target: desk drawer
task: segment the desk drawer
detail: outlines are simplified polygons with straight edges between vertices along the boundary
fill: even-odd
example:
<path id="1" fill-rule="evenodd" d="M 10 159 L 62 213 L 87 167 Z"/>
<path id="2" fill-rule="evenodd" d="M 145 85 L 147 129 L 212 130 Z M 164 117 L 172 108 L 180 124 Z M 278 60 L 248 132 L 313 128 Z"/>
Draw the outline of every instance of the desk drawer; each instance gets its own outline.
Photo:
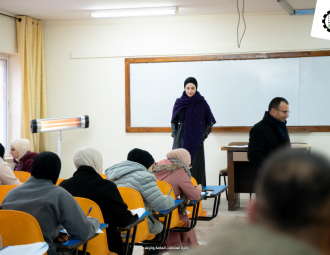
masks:
<path id="1" fill-rule="evenodd" d="M 233 152 L 233 161 L 236 162 L 248 162 L 247 153 L 248 152 Z"/>

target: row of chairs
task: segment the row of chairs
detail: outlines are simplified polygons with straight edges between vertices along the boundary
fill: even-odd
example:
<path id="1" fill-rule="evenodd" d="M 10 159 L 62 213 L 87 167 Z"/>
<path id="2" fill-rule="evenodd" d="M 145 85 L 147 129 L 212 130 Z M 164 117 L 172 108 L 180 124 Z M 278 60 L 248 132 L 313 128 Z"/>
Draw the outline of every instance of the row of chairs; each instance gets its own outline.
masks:
<path id="1" fill-rule="evenodd" d="M 27 213 L 18 211 L 10 210 L 0 210 L 0 234 L 1 232 L 3 246 L 28 244 L 38 242 L 45 242 L 39 225 L 37 221 L 34 217 Z M 108 249 L 107 237 L 105 234 L 101 234 L 96 237 L 90 240 L 88 244 L 87 252 L 90 252 L 91 254 L 110 255 L 111 253 Z M 98 205 L 93 201 L 85 198 L 75 197 L 76 200 L 86 214 L 92 205 L 93 209 L 90 213 L 90 217 L 97 218 L 101 223 L 104 222 L 102 213 Z M 79 249 L 80 250 L 84 249 L 82 245 Z M 2 188 L 9 185 L 4 185 L 0 187 Z M 10 185 L 11 186 L 17 186 L 15 185 Z"/>
<path id="2" fill-rule="evenodd" d="M 27 180 L 31 175 L 30 173 L 22 171 L 13 171 L 14 175 L 23 183 L 27 181 Z M 199 217 L 203 217 L 208 213 L 202 209 L 202 203 L 200 203 L 200 205 L 198 215 Z M 188 217 L 191 218 L 192 216 L 192 207 L 188 207 L 187 210 L 189 213 L 188 212 Z M 58 180 L 56 184 L 57 186 L 64 180 L 66 180 L 63 178 L 58 178 Z M 196 180 L 192 176 L 192 183 L 196 186 L 198 185 Z M 107 179 L 106 178 L 105 174 L 103 174 L 101 175 L 103 179 Z M 2 202 L 1 197 L 1 193 L 0 196 L 0 203 Z M 226 190 L 226 194 L 227 196 L 227 192 Z M 219 185 L 221 185 L 220 183 Z M 175 197 L 174 198 L 175 200 Z"/>
<path id="3" fill-rule="evenodd" d="M 196 225 L 196 220 L 209 220 L 215 217 L 216 215 L 212 217 L 204 217 L 208 213 L 203 210 L 201 201 L 197 205 L 187 207 L 188 215 L 193 220 L 190 229 L 183 228 L 184 222 L 180 221 L 179 217 L 178 208 L 174 209 L 169 216 L 163 217 L 159 217 L 159 220 L 164 222 L 164 230 L 162 233 L 162 241 L 155 245 L 159 245 L 167 239 L 169 231 L 188 231 Z M 136 226 L 129 228 L 130 236 L 129 243 L 126 247 L 126 254 L 132 254 L 134 244 L 139 245 L 144 245 L 152 243 L 155 244 L 151 240 L 156 236 L 149 233 L 147 219 L 146 218 L 138 224 L 138 230 Z M 143 200 L 139 192 L 130 188 L 118 187 L 120 193 L 124 201 L 128 205 L 128 209 L 132 210 L 139 208 L 144 208 Z M 94 254 L 103 254 L 108 255 L 112 253 L 108 249 L 107 239 L 105 234 L 101 234 L 88 242 L 87 252 Z M 83 198 L 75 198 L 83 210 L 86 214 L 88 210 L 92 205 L 93 209 L 90 215 L 92 217 L 98 218 L 100 222 L 104 222 L 102 213 L 98 205 L 93 201 Z M 0 205 L 9 190 L 16 187 L 18 185 L 2 185 L 0 188 Z M 158 186 L 164 195 L 168 195 L 172 188 L 170 184 L 162 181 L 157 181 Z M 198 186 L 196 181 L 192 176 L 192 181 L 195 186 Z M 176 200 L 176 196 L 172 190 L 171 196 Z M 59 185 L 64 179 L 59 179 L 56 185 Z M 2 225 L 0 228 L 0 234 L 2 231 Z M 23 243 L 29 243 L 22 239 Z M 106 178 L 104 174 L 102 176 L 105 180 Z M 3 245 L 13 245 L 9 243 Z M 217 210 L 218 206 L 214 206 Z M 132 236 L 134 236 L 134 240 L 132 240 Z M 131 248 L 127 248 L 129 244 Z M 219 199 L 217 203 L 221 202 Z M 216 205 L 216 199 L 214 204 Z M 78 248 L 82 250 L 82 247 Z"/>
<path id="4" fill-rule="evenodd" d="M 31 175 L 30 173 L 22 171 L 14 171 L 15 176 L 23 183 L 27 181 L 27 180 Z M 4 187 L 0 193 L 0 205 L 2 201 L 3 201 L 4 197 L 10 189 L 16 185 L 4 185 L 8 187 Z M 198 217 L 202 217 L 206 216 L 207 212 L 203 210 L 202 203 L 200 202 L 199 210 L 198 213 Z M 192 218 L 192 206 L 188 207 L 187 206 L 188 216 L 190 218 Z M 198 185 L 197 182 L 193 176 L 191 179 L 193 185 L 197 186 Z M 56 185 L 58 186 L 65 178 L 58 178 Z M 164 194 L 166 191 L 166 190 L 164 186 L 160 186 L 160 190 L 165 189 L 163 192 Z M 105 174 L 103 174 L 101 175 L 103 179 L 107 179 L 106 178 Z M 174 196 L 173 198 L 175 199 L 174 192 L 173 192 L 172 196 Z M 160 181 L 156 182 L 158 183 L 158 184 L 162 182 Z M 226 193 L 227 195 L 227 191 L 226 189 Z"/>
<path id="5" fill-rule="evenodd" d="M 13 172 L 16 177 L 21 183 L 24 183 L 30 178 L 31 174 L 29 172 L 21 171 L 15 171 Z"/>
<path id="6" fill-rule="evenodd" d="M 0 227 L 0 231 L 3 241 L 3 246 L 26 244 L 37 242 L 44 242 L 43 236 L 38 223 L 34 217 L 26 213 L 17 211 L 7 210 L 0 210 L 0 222 L 3 222 Z M 139 192 L 131 188 L 119 187 L 119 191 L 125 202 L 130 210 L 144 207 L 143 200 Z M 107 236 L 105 234 L 101 234 L 88 242 L 87 252 L 91 254 L 109 255 L 113 253 L 108 250 Z M 104 221 L 102 212 L 98 205 L 93 201 L 85 198 L 75 197 L 76 200 L 86 214 L 91 206 L 93 209 L 90 213 L 90 217 L 97 218 L 102 224 Z M 149 233 L 147 219 L 146 217 L 139 225 L 138 231 L 136 233 L 134 242 L 139 243 L 146 240 L 151 240 L 156 236 Z M 19 185 L 1 185 L 0 190 L 1 198 L 0 203 L 1 203 L 6 194 L 12 189 L 17 187 Z M 171 228 L 178 226 L 183 226 L 184 223 L 179 220 L 178 211 L 175 211 L 175 215 L 172 219 L 171 224 Z M 169 187 L 168 194 L 171 187 L 168 183 L 162 182 L 163 187 L 167 186 L 166 191 Z M 82 245 L 79 249 L 80 250 L 84 249 Z M 129 234 L 133 235 L 133 229 Z M 130 242 L 132 242 L 132 238 L 130 238 Z"/>

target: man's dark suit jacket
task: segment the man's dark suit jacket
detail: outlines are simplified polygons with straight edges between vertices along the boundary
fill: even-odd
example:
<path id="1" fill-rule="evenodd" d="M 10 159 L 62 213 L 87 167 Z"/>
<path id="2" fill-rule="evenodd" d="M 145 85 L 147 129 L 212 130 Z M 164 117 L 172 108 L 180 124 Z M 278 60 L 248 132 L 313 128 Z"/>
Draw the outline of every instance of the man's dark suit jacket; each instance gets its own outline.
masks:
<path id="1" fill-rule="evenodd" d="M 268 155 L 280 148 L 286 146 L 290 146 L 290 140 L 287 128 L 284 126 L 282 130 L 287 139 L 285 141 L 281 141 L 281 139 L 277 125 L 272 119 L 266 111 L 262 120 L 253 126 L 253 127 L 250 131 L 250 136 L 248 150 L 248 157 L 249 161 L 253 163 L 256 166 L 260 166 Z"/>

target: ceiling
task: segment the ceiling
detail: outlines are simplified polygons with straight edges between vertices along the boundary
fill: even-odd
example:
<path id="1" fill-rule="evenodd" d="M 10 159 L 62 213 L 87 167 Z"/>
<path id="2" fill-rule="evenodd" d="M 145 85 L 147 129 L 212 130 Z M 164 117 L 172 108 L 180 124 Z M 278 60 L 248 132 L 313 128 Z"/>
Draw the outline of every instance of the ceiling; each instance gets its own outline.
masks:
<path id="1" fill-rule="evenodd" d="M 90 11 L 95 10 L 109 9 L 132 8 L 153 7 L 176 6 L 180 7 L 178 15 L 200 15 L 223 14 L 232 14 L 237 13 L 237 0 L 0 0 L 0 10 L 15 15 L 24 15 L 44 20 L 57 20 L 80 19 L 92 19 L 90 16 Z M 245 0 L 245 13 L 274 12 L 285 12 L 281 5 L 277 3 L 277 0 Z M 287 0 L 294 9 L 308 9 L 315 8 L 316 4 L 316 0 Z M 243 0 L 239 0 L 239 5 L 242 6 Z"/>

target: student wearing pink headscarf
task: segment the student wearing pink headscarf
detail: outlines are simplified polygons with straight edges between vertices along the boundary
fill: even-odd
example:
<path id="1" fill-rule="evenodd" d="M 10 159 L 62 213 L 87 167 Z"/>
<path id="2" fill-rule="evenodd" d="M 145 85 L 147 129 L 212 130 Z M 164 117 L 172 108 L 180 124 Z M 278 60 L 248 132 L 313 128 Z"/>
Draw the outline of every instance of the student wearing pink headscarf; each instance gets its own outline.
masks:
<path id="1" fill-rule="evenodd" d="M 31 173 L 31 170 L 34 159 L 37 157 L 38 153 L 32 152 L 30 150 L 30 142 L 29 140 L 24 138 L 20 138 L 15 140 L 10 143 L 10 153 L 13 157 L 13 162 L 14 160 L 15 166 L 14 171 L 25 171 Z"/>
<path id="2" fill-rule="evenodd" d="M 179 207 L 179 217 L 181 221 L 185 222 L 184 227 L 190 227 L 190 221 L 187 214 L 186 209 L 188 200 L 197 200 L 201 198 L 201 194 L 202 188 L 200 184 L 197 188 L 191 183 L 191 174 L 189 168 L 191 164 L 191 160 L 190 153 L 185 149 L 176 149 L 171 151 L 166 155 L 167 159 L 161 160 L 154 166 L 152 171 L 158 180 L 164 181 L 170 184 L 176 197 L 180 196 L 185 202 Z M 197 244 L 197 238 L 194 229 L 193 229 L 188 232 L 170 232 L 169 236 L 167 240 L 163 245 L 165 247 L 189 246 L 193 246 Z"/>

